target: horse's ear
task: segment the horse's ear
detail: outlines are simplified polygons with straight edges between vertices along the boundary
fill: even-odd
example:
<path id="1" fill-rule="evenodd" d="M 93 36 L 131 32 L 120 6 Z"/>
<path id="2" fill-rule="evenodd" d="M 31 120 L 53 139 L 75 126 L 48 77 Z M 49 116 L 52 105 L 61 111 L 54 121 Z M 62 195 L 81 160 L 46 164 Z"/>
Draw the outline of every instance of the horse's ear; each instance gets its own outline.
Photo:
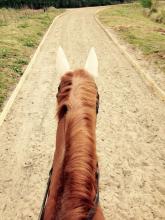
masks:
<path id="1" fill-rule="evenodd" d="M 93 77 L 97 77 L 98 75 L 98 61 L 96 53 L 94 48 L 93 46 L 90 50 L 89 54 L 88 55 L 87 62 L 86 60 L 85 68 Z"/>
<path id="2" fill-rule="evenodd" d="M 70 70 L 70 66 L 67 59 L 63 49 L 60 47 L 59 47 L 57 52 L 56 65 L 56 69 L 58 74 L 62 75 L 69 71 Z"/>

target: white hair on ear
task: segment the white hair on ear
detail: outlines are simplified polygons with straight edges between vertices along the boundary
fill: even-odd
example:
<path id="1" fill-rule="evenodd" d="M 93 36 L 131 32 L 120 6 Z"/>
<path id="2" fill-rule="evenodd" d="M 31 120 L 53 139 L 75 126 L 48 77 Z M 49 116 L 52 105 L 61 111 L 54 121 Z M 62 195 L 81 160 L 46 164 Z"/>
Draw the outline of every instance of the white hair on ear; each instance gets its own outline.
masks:
<path id="1" fill-rule="evenodd" d="M 94 48 L 93 46 L 90 50 L 89 54 L 88 55 L 87 62 L 86 60 L 85 68 L 93 77 L 97 77 L 98 75 L 98 61 L 96 53 Z"/>
<path id="2" fill-rule="evenodd" d="M 64 51 L 61 46 L 58 48 L 56 62 L 56 69 L 58 74 L 62 75 L 64 74 L 70 70 L 70 66 L 65 54 Z"/>

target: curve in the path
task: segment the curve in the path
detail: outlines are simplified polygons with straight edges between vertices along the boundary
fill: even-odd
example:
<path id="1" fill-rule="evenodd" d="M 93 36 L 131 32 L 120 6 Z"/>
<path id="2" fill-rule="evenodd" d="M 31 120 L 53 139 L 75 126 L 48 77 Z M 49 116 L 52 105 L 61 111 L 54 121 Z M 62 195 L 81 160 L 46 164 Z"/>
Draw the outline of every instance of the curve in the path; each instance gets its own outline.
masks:
<path id="1" fill-rule="evenodd" d="M 46 41 L 36 59 L 35 63 L 31 68 L 31 72 L 24 84 L 6 120 L 3 124 L 0 131 L 0 199 L 1 203 L 0 210 L 0 215 L 2 220 L 16 220 L 37 219 L 41 204 L 48 174 L 54 151 L 54 144 L 56 123 L 54 118 L 55 112 L 55 97 L 60 77 L 56 75 L 55 66 L 56 51 L 59 45 L 64 48 L 71 64 L 72 68 L 83 67 L 88 52 L 91 46 L 95 46 L 99 61 L 99 71 L 100 75 L 97 81 L 101 99 L 97 127 L 97 147 L 99 159 L 101 177 L 100 182 L 100 200 L 107 220 L 113 219 L 118 220 L 164 219 L 165 189 L 164 185 L 165 177 L 164 169 L 165 143 L 165 104 L 152 94 L 141 79 L 135 70 L 114 44 L 105 34 L 95 22 L 94 15 L 96 8 L 85 8 L 72 10 L 56 22 L 47 37 Z"/>

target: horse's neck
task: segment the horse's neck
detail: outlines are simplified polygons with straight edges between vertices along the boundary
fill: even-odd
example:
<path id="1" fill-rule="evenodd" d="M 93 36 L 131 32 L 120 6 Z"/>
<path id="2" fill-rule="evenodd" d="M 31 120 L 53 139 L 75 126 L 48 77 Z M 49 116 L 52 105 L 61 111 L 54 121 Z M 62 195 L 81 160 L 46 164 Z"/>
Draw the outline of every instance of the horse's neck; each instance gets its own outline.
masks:
<path id="1" fill-rule="evenodd" d="M 71 144 L 70 144 L 69 149 L 73 152 L 72 156 L 79 159 L 74 162 L 70 157 L 70 152 L 68 152 L 68 148 L 66 151 L 66 143 L 64 142 L 70 143 L 70 141 L 66 139 L 66 133 L 70 132 L 69 133 L 68 138 L 71 139 L 72 130 L 74 127 L 71 130 L 68 123 L 66 126 L 66 121 L 65 115 L 59 122 L 57 130 L 56 143 L 56 149 L 54 157 L 53 166 L 53 170 L 49 192 L 49 196 L 47 200 L 46 208 L 45 209 L 44 220 L 51 219 L 59 219 L 63 216 L 65 216 L 64 219 L 80 219 L 74 216 L 78 215 L 74 211 L 74 205 L 76 201 L 71 201 L 72 195 L 67 196 L 75 182 L 72 173 L 76 171 L 66 171 L 72 167 L 77 171 L 73 174 L 78 177 L 76 181 L 80 181 L 79 180 L 79 176 L 82 170 L 86 169 L 88 174 L 84 176 L 85 182 L 77 187 L 74 187 L 73 193 L 75 198 L 77 197 L 77 201 L 81 200 L 79 196 L 75 194 L 80 187 L 83 192 L 87 191 L 87 187 L 91 188 L 90 197 L 86 199 L 93 201 L 95 197 L 94 182 L 91 186 L 91 180 L 86 176 L 93 175 L 92 179 L 95 179 L 96 154 L 95 143 L 95 137 L 93 137 L 93 142 L 88 136 L 89 134 L 86 129 L 82 126 L 83 130 L 81 129 L 81 125 L 85 123 L 81 121 L 78 125 L 78 131 L 74 137 Z M 65 172 L 67 173 L 69 180 L 65 179 L 65 189 L 62 195 L 59 195 L 60 189 L 62 183 L 61 180 L 61 176 L 65 175 L 66 176 Z M 92 135 L 94 135 L 95 129 L 95 121 L 91 120 L 90 130 Z M 84 208 L 82 208 L 85 204 L 79 204 L 80 211 Z M 82 211 L 81 215 L 85 216 L 88 214 Z M 92 205 L 87 204 L 87 210 Z M 80 142 L 84 139 L 85 140 L 84 144 Z M 67 167 L 64 166 L 64 162 L 67 163 Z M 88 146 L 87 150 L 82 149 Z M 80 162 L 81 166 L 79 168 L 78 165 Z M 65 132 L 65 126 L 68 127 Z M 82 152 L 85 155 L 81 155 Z M 86 164 L 88 167 L 85 168 Z M 72 184 L 72 180 L 74 180 Z"/>
<path id="2" fill-rule="evenodd" d="M 48 197 L 44 215 L 44 219 L 54 219 L 54 215 L 55 216 L 57 202 L 58 190 L 60 186 L 60 178 L 62 171 L 63 161 L 64 157 L 65 145 L 65 117 L 59 121 L 57 130 L 56 141 L 56 148 L 54 156 L 53 165 L 53 169 L 49 191 L 49 197 Z"/>
<path id="3" fill-rule="evenodd" d="M 87 215 L 90 208 L 94 206 L 94 200 L 96 192 L 96 185 L 95 181 L 96 169 L 96 157 L 95 134 L 95 118 L 88 114 L 86 119 L 82 113 L 82 115 L 74 112 L 74 117 L 70 121 L 68 125 L 67 133 L 66 138 L 67 144 L 65 154 L 63 174 L 65 177 L 65 183 L 64 187 L 63 196 L 61 202 L 60 216 L 63 216 L 63 219 L 84 219 Z"/>

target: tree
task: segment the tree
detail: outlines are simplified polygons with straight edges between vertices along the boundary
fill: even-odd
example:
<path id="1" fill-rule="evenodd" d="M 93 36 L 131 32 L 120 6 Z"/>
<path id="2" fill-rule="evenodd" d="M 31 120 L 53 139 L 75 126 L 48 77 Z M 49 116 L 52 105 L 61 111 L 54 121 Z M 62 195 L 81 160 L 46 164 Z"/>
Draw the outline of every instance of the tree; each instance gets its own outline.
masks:
<path id="1" fill-rule="evenodd" d="M 54 6 L 58 8 L 61 7 L 77 7 L 94 6 L 101 5 L 112 4 L 118 2 L 122 2 L 125 0 L 0 0 L 0 7 L 16 7 L 20 8 L 24 6 L 27 6 L 31 8 L 45 8 L 50 6 Z M 146 0 L 142 0 L 144 1 Z"/>

